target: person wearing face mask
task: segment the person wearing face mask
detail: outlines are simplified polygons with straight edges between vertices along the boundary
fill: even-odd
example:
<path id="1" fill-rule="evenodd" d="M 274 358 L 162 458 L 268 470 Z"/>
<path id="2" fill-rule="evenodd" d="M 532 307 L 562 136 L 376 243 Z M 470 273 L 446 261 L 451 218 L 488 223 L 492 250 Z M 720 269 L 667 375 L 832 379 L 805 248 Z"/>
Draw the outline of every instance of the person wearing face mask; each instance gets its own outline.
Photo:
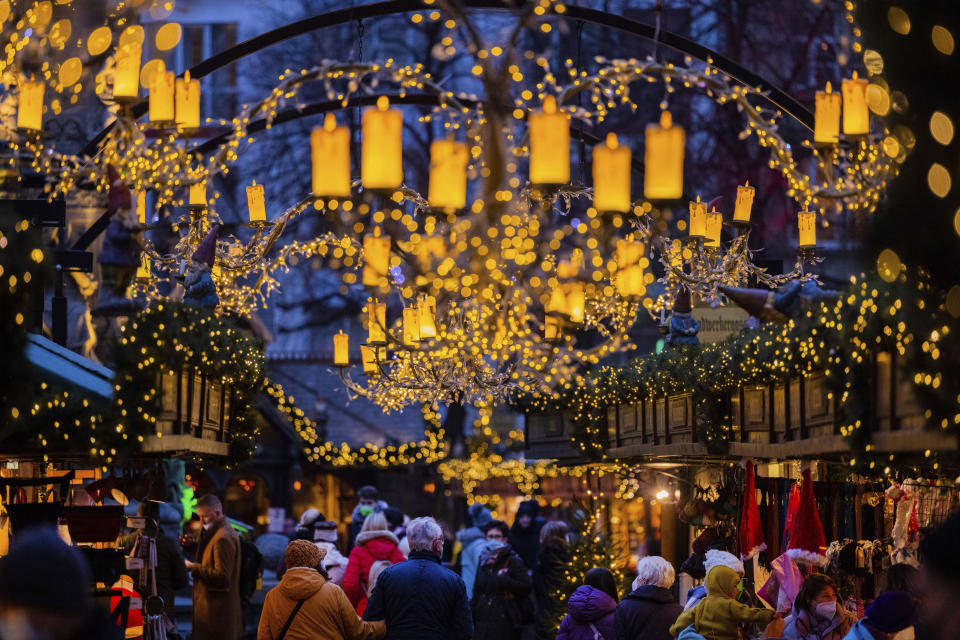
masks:
<path id="1" fill-rule="evenodd" d="M 193 640 L 235 640 L 242 630 L 242 609 L 239 589 L 241 554 L 239 537 L 227 521 L 220 500 L 214 495 L 207 494 L 197 501 L 197 511 L 203 526 L 196 555 L 200 562 L 185 561 L 186 568 L 193 574 Z"/>
<path id="2" fill-rule="evenodd" d="M 832 579 L 823 574 L 814 573 L 807 576 L 802 583 L 791 613 L 786 620 L 783 636 L 786 640 L 842 640 L 855 622 L 855 618 L 839 604 L 836 586 Z"/>
<path id="3" fill-rule="evenodd" d="M 474 621 L 474 640 L 519 640 L 527 627 L 533 624 L 532 580 L 521 558 L 506 541 L 509 530 L 507 524 L 501 521 L 493 521 L 486 526 L 486 544 L 481 553 L 471 603 Z"/>
<path id="4" fill-rule="evenodd" d="M 365 518 L 376 510 L 378 507 L 382 510 L 388 509 L 388 504 L 378 499 L 378 491 L 376 487 L 369 485 L 360 488 L 357 494 L 358 498 L 358 502 L 351 515 L 351 519 L 348 528 L 348 553 L 356 543 L 356 539 L 362 529 Z"/>

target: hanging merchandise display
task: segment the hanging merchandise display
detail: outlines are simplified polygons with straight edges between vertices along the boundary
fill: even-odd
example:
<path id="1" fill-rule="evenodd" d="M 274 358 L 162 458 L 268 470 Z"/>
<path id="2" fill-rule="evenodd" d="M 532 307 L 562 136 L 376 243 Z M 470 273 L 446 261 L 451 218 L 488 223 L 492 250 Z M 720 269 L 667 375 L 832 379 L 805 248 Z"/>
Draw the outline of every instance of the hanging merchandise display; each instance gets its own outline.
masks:
<path id="1" fill-rule="evenodd" d="M 746 460 L 743 464 L 745 471 L 745 486 L 741 504 L 741 511 L 739 527 L 739 534 L 740 556 L 745 561 L 755 557 L 762 551 L 767 549 L 762 526 L 759 507 L 757 503 L 753 460 Z"/>

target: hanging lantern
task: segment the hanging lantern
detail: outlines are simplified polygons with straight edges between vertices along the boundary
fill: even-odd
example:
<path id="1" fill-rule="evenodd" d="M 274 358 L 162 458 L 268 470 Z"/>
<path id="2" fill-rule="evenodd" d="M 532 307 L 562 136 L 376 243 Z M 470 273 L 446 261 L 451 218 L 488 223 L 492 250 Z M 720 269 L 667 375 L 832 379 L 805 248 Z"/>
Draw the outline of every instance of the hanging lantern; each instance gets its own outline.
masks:
<path id="1" fill-rule="evenodd" d="M 206 186 L 205 181 L 201 180 L 201 181 L 191 184 L 189 188 L 188 206 L 193 208 L 206 207 L 207 205 Z"/>
<path id="2" fill-rule="evenodd" d="M 45 85 L 43 81 L 27 80 L 23 78 L 19 85 L 19 92 L 17 116 L 17 127 L 20 129 L 38 131 L 42 129 L 43 100 Z"/>
<path id="3" fill-rule="evenodd" d="M 816 247 L 816 212 L 800 212 L 798 215 L 798 224 L 799 240 L 798 245 L 800 249 L 812 249 Z"/>
<path id="4" fill-rule="evenodd" d="M 733 219 L 734 223 L 741 223 L 746 224 L 750 223 L 751 217 L 752 207 L 755 195 L 755 188 L 749 186 L 749 180 L 743 185 L 738 186 Z"/>
<path id="5" fill-rule="evenodd" d="M 841 94 L 832 92 L 832 84 L 828 81 L 825 86 L 825 91 L 815 93 L 815 114 L 814 143 L 837 144 L 839 139 L 839 135 L 841 112 Z"/>
<path id="6" fill-rule="evenodd" d="M 659 125 L 652 123 L 647 125 L 645 133 L 645 155 L 644 196 L 651 200 L 665 200 L 681 198 L 683 191 L 683 166 L 685 137 L 683 129 L 678 126 L 673 126 L 672 117 L 669 111 L 663 110 Z"/>
<path id="7" fill-rule="evenodd" d="M 365 345 L 360 345 L 361 360 L 364 374 L 371 378 L 379 377 L 381 372 L 379 363 L 384 361 L 385 357 L 384 348 L 375 346 Z"/>
<path id="8" fill-rule="evenodd" d="M 721 213 L 715 210 L 706 215 L 705 236 L 705 241 L 704 246 L 716 248 L 720 246 L 722 231 L 723 217 Z"/>
<path id="9" fill-rule="evenodd" d="M 176 79 L 175 88 L 175 102 L 176 124 L 183 129 L 188 130 L 198 129 L 200 124 L 200 98 L 201 82 L 197 79 L 191 79 L 189 70 L 186 70 L 183 78 Z"/>
<path id="10" fill-rule="evenodd" d="M 434 296 L 426 295 L 421 297 L 418 304 L 420 324 L 419 334 L 421 339 L 435 338 L 437 334 L 435 321 L 436 315 L 436 300 Z"/>
<path id="11" fill-rule="evenodd" d="M 842 80 L 843 108 L 843 130 L 845 135 L 864 135 L 869 133 L 869 112 L 866 94 L 868 82 L 865 78 L 858 78 L 857 72 L 854 71 L 851 79 Z"/>
<path id="12" fill-rule="evenodd" d="M 367 307 L 368 331 L 368 343 L 377 345 L 386 344 L 386 303 L 380 303 L 375 299 L 369 299 Z"/>
<path id="13" fill-rule="evenodd" d="M 380 228 L 376 227 L 374 234 L 365 235 L 363 241 L 363 253 L 364 263 L 362 281 L 365 286 L 378 286 L 388 274 L 391 244 L 390 237 L 380 235 Z"/>
<path id="14" fill-rule="evenodd" d="M 638 242 L 628 238 L 618 240 L 615 254 L 617 266 L 614 283 L 619 294 L 625 298 L 636 298 L 641 296 L 645 293 L 644 268 L 648 262 L 645 256 L 645 246 L 642 242 Z"/>
<path id="15" fill-rule="evenodd" d="M 420 338 L 420 316 L 418 308 L 414 306 L 403 308 L 402 315 L 402 324 L 403 346 L 409 349 L 414 349 L 419 346 Z"/>
<path id="16" fill-rule="evenodd" d="M 135 192 L 136 198 L 136 210 L 139 225 L 146 225 L 146 191 L 142 190 L 138 190 Z"/>
<path id="17" fill-rule="evenodd" d="M 569 290 L 566 297 L 567 305 L 566 313 L 573 324 L 583 324 L 585 317 L 585 294 L 584 283 L 580 282 L 573 282 L 569 284 Z"/>
<path id="18" fill-rule="evenodd" d="M 629 147 L 619 147 L 616 134 L 611 132 L 607 136 L 605 142 L 594 146 L 593 160 L 594 208 L 602 212 L 618 212 L 625 213 L 631 210 L 631 151 Z"/>
<path id="19" fill-rule="evenodd" d="M 430 165 L 428 191 L 428 201 L 431 207 L 447 210 L 459 210 L 464 208 L 466 204 L 466 170 L 469 154 L 466 144 L 454 140 L 452 136 L 447 139 L 432 141 L 430 149 Z"/>
<path id="20" fill-rule="evenodd" d="M 249 218 L 250 223 L 266 222 L 265 201 L 264 188 L 262 184 L 258 185 L 255 180 L 246 189 Z"/>
<path id="21" fill-rule="evenodd" d="M 137 270 L 136 278 L 142 280 L 149 279 L 151 276 L 151 260 L 149 256 L 146 252 L 142 252 L 140 259 L 140 263 Z"/>
<path id="22" fill-rule="evenodd" d="M 114 79 L 113 96 L 116 101 L 129 101 L 136 100 L 139 95 L 139 86 L 142 50 L 140 44 L 135 42 L 127 42 L 120 46 L 116 54 L 116 61 L 114 71 Z"/>
<path id="23" fill-rule="evenodd" d="M 361 179 L 364 187 L 369 189 L 392 190 L 400 186 L 403 181 L 402 154 L 402 113 L 398 110 L 389 108 L 389 98 L 382 96 L 378 98 L 376 108 L 367 109 L 364 113 L 362 121 L 361 166 Z"/>
<path id="24" fill-rule="evenodd" d="M 349 335 L 344 333 L 342 329 L 337 334 L 333 336 L 334 356 L 334 365 L 340 367 L 344 367 L 349 365 Z"/>
<path id="25" fill-rule="evenodd" d="M 549 314 L 546 314 L 544 320 L 544 340 L 549 343 L 555 343 L 560 341 L 562 336 L 561 329 L 560 318 Z"/>
<path id="26" fill-rule="evenodd" d="M 325 198 L 348 198 L 351 194 L 349 131 L 348 127 L 338 127 L 333 113 L 327 113 L 322 127 L 315 127 L 311 133 L 312 185 L 314 196 Z"/>
<path id="27" fill-rule="evenodd" d="M 558 112 L 555 96 L 547 95 L 543 100 L 542 111 L 529 114 L 530 155 L 529 164 L 529 179 L 532 184 L 543 185 L 557 185 L 569 182 L 570 176 L 570 143 L 569 117 L 566 113 Z"/>
<path id="28" fill-rule="evenodd" d="M 689 202 L 689 237 L 694 238 L 702 238 L 706 236 L 707 213 L 707 203 L 702 202 L 698 194 L 696 202 Z"/>
<path id="29" fill-rule="evenodd" d="M 556 286 L 551 288 L 551 289 L 549 298 L 544 310 L 548 313 L 568 313 L 568 308 L 567 299 L 562 286 Z"/>
<path id="30" fill-rule="evenodd" d="M 154 123 L 166 123 L 173 122 L 175 118 L 174 111 L 175 99 L 174 101 L 175 74 L 171 71 L 166 71 L 161 60 L 160 68 L 150 76 L 149 85 L 149 120 Z"/>

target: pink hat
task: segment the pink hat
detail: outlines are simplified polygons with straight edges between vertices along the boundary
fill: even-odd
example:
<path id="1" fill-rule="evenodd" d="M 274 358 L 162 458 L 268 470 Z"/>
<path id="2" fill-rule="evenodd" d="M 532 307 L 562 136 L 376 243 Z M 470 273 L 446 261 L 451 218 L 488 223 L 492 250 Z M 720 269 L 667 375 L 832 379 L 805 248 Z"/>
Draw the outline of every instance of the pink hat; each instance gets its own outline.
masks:
<path id="1" fill-rule="evenodd" d="M 214 225 L 210 230 L 207 235 L 192 255 L 192 260 L 197 263 L 205 263 L 208 267 L 212 267 L 215 261 L 217 236 L 218 236 L 219 225 Z"/>

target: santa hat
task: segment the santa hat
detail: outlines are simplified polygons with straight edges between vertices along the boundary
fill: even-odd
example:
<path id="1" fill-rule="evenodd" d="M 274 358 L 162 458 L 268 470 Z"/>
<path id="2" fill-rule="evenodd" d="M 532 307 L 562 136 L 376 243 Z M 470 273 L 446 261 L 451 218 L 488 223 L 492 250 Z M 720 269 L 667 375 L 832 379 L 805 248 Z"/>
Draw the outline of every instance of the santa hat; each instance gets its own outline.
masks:
<path id="1" fill-rule="evenodd" d="M 673 311 L 677 313 L 690 313 L 692 310 L 692 306 L 690 292 L 685 286 L 682 286 L 677 294 L 673 307 Z"/>
<path id="2" fill-rule="evenodd" d="M 725 566 L 736 572 L 742 576 L 745 572 L 743 563 L 734 555 L 726 551 L 715 549 L 711 549 L 706 552 L 706 559 L 704 563 L 705 572 L 708 576 L 710 571 L 713 567 L 720 566 Z"/>
<path id="3" fill-rule="evenodd" d="M 740 518 L 739 531 L 739 543 L 741 559 L 745 561 L 750 559 L 767 548 L 764 538 L 761 522 L 759 507 L 756 500 L 754 469 L 753 461 L 748 459 L 745 463 L 746 476 L 745 491 Z"/>
<path id="4" fill-rule="evenodd" d="M 107 164 L 107 172 L 109 184 L 108 211 L 111 213 L 124 209 L 131 209 L 131 197 L 130 190 L 124 182 L 119 174 L 112 164 Z"/>
<path id="5" fill-rule="evenodd" d="M 802 562 L 822 566 L 828 561 L 825 555 L 826 547 L 826 539 L 816 506 L 810 468 L 803 470 L 799 499 L 796 504 L 796 509 L 789 523 L 787 555 L 796 562 Z"/>
<path id="6" fill-rule="evenodd" d="M 217 236 L 218 236 L 219 225 L 214 225 L 210 230 L 207 235 L 192 255 L 192 260 L 196 263 L 201 263 L 205 264 L 209 267 L 213 266 L 215 260 Z"/>

